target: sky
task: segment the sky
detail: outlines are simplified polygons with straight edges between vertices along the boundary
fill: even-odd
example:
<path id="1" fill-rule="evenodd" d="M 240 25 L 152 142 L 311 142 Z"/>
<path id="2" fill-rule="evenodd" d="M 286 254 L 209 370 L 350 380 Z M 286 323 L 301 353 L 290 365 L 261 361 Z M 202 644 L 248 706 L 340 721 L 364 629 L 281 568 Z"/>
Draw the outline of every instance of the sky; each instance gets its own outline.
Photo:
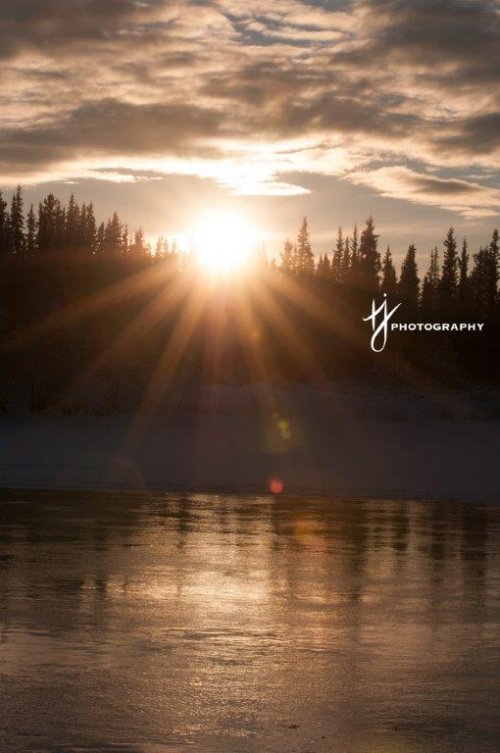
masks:
<path id="1" fill-rule="evenodd" d="M 204 0 L 179 2 L 167 0 L 18 0 L 0 5 L 0 186 L 8 191 L 21 182 L 28 204 L 51 191 L 65 199 L 73 192 L 80 201 L 93 200 L 100 218 L 117 209 L 132 228 L 140 225 L 148 235 L 187 233 L 200 214 L 221 206 L 237 210 L 256 225 L 271 254 L 296 233 L 303 214 L 308 216 L 315 251 L 332 249 L 339 223 L 348 232 L 356 220 L 360 226 L 373 213 L 383 248 L 389 242 L 396 258 L 414 241 L 424 264 L 431 246 L 440 244 L 450 224 L 474 246 L 486 242 L 500 219 L 500 0 Z"/>

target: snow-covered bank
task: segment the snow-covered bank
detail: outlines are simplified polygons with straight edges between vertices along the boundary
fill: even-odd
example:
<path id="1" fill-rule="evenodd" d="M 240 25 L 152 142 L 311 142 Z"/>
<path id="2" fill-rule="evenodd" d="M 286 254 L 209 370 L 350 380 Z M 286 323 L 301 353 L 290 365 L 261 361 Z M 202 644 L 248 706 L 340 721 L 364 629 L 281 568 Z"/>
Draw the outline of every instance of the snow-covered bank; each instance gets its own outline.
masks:
<path id="1" fill-rule="evenodd" d="M 414 399 L 376 394 L 368 395 L 303 388 L 274 391 L 217 390 L 195 407 L 150 421 L 144 417 L 137 422 L 132 416 L 19 416 L 5 414 L 0 419 L 0 486 L 24 488 L 145 489 L 265 492 L 272 477 L 282 480 L 285 492 L 362 497 L 384 497 L 500 501 L 500 475 L 498 454 L 500 419 L 478 416 L 477 406 L 462 399 L 435 399 L 417 405 Z"/>

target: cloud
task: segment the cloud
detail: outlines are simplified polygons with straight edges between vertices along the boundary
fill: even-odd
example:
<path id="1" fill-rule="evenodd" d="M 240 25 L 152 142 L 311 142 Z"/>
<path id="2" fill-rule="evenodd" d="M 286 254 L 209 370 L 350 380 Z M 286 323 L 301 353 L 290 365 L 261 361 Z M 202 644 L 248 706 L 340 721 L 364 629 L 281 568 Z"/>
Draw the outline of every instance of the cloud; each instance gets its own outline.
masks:
<path id="1" fill-rule="evenodd" d="M 114 180 L 153 173 L 195 174 L 212 178 L 239 194 L 299 194 L 306 190 L 300 183 L 300 173 L 335 174 L 370 186 L 388 197 L 398 182 L 401 197 L 420 204 L 446 207 L 465 214 L 493 211 L 494 190 L 476 183 L 471 176 L 478 170 L 498 174 L 500 150 L 500 94 L 497 81 L 500 68 L 500 4 L 491 0 L 360 0 L 323 3 L 301 0 L 244 3 L 240 0 L 107 0 L 19 0 L 14 4 L 0 6 L 0 55 L 3 59 L 0 148 L 0 181 L 10 183 L 20 180 L 69 179 L 95 172 Z M 452 166 L 460 171 L 460 180 L 446 178 Z M 375 170 L 366 167 L 375 161 L 382 166 Z"/>
<path id="2" fill-rule="evenodd" d="M 349 179 L 356 184 L 365 185 L 388 197 L 395 199 L 403 199 L 424 205 L 443 207 L 471 218 L 493 216 L 497 214 L 500 201 L 500 189 L 461 179 L 440 178 L 433 175 L 419 173 L 405 166 L 398 165 L 350 173 Z"/>
<path id="3" fill-rule="evenodd" d="M 92 0 L 17 0 L 14 4 L 0 4 L 0 57 L 11 58 L 22 53 L 40 53 L 46 55 L 56 55 L 79 43 L 105 44 L 148 23 L 153 23 L 160 20 L 166 6 L 160 2 L 137 2 L 133 0 L 108 0 L 104 2 Z"/>
<path id="4" fill-rule="evenodd" d="M 464 154 L 468 156 L 484 155 L 488 156 L 497 152 L 500 148 L 500 110 L 495 112 L 488 112 L 484 114 L 464 119 L 458 124 L 456 130 L 441 137 L 438 137 L 437 142 L 440 146 L 455 154 Z"/>
<path id="5" fill-rule="evenodd" d="M 137 157 L 141 155 L 162 156 L 166 148 L 174 150 L 177 155 L 187 156 L 202 153 L 203 149 L 197 143 L 201 137 L 223 133 L 221 114 L 189 104 L 162 105 L 158 104 L 136 105 L 111 99 L 83 105 L 66 115 L 60 113 L 56 121 L 24 129 L 11 128 L 5 131 L 0 142 L 0 165 L 16 164 L 17 170 L 28 171 L 32 168 L 66 162 L 70 158 L 79 159 L 99 156 L 110 158 L 116 155 Z"/>

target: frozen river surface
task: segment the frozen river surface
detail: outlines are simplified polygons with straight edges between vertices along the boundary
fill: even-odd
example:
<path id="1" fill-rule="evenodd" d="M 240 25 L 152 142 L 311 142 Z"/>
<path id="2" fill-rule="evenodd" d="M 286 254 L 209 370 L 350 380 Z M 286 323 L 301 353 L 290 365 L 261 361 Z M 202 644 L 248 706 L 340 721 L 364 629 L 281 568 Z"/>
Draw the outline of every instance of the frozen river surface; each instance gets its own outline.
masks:
<path id="1" fill-rule="evenodd" d="M 356 502 L 322 499 L 160 495 L 131 495 L 0 492 L 0 750 L 4 753 L 185 753 L 498 753 L 500 733 L 500 634 L 500 508 L 475 504 L 408 502 Z"/>

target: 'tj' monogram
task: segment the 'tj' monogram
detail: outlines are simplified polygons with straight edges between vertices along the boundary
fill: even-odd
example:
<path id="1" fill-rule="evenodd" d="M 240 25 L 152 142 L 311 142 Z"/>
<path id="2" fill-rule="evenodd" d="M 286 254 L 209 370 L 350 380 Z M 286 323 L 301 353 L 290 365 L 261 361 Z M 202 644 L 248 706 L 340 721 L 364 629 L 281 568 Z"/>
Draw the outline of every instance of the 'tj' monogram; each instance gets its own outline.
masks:
<path id="1" fill-rule="evenodd" d="M 386 297 L 384 293 L 384 299 L 381 305 L 377 309 L 375 300 L 372 300 L 372 314 L 362 319 L 366 322 L 371 321 L 373 333 L 371 340 L 371 349 L 376 353 L 383 351 L 387 343 L 388 329 L 388 324 L 393 315 L 402 304 L 398 304 L 389 312 Z M 380 314 L 381 318 L 377 324 L 377 318 Z"/>

